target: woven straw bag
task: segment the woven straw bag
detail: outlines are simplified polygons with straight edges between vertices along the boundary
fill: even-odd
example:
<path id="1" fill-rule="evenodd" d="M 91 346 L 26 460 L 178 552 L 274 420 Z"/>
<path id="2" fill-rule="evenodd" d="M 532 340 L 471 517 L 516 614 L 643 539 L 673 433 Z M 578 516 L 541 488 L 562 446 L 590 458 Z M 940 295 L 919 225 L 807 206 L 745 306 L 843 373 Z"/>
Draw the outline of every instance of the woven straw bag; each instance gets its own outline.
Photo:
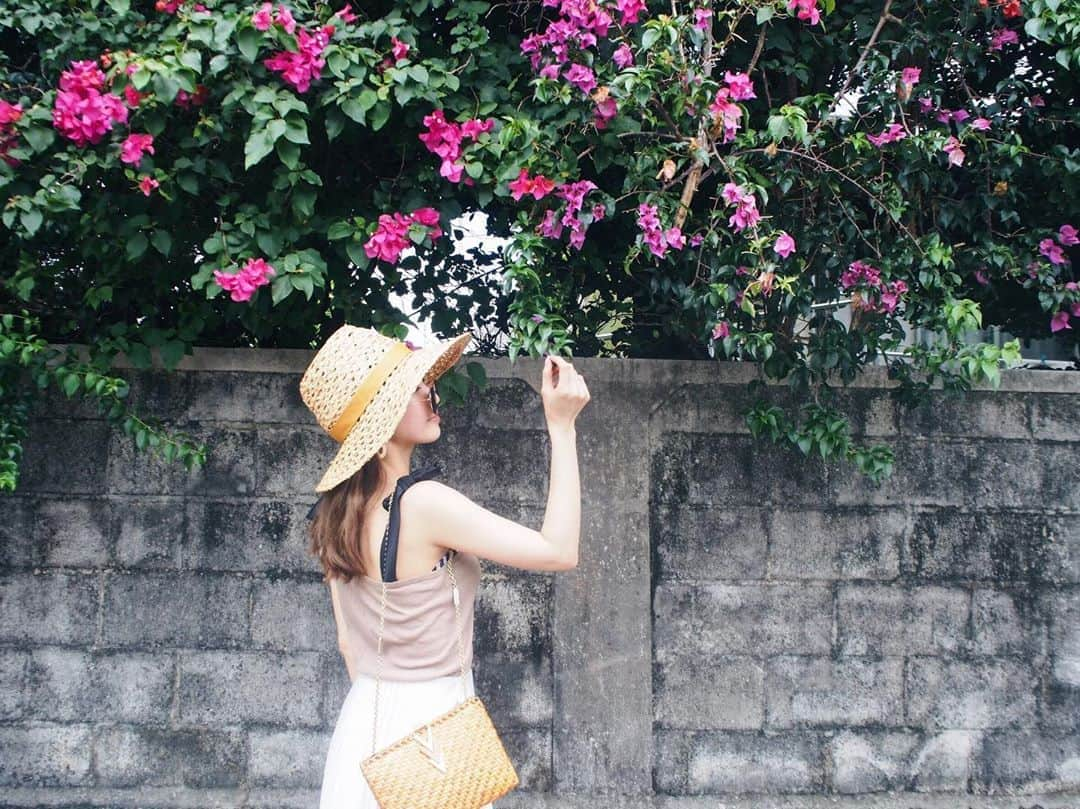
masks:
<path id="1" fill-rule="evenodd" d="M 384 579 L 382 589 L 371 755 L 361 761 L 360 767 L 381 809 L 479 809 L 517 787 L 519 779 L 482 701 L 476 696 L 466 697 L 461 703 L 382 749 L 377 749 L 375 737 L 387 587 Z M 450 558 L 447 562 L 456 619 L 463 694 L 467 694 L 460 612 L 460 597 Z"/>

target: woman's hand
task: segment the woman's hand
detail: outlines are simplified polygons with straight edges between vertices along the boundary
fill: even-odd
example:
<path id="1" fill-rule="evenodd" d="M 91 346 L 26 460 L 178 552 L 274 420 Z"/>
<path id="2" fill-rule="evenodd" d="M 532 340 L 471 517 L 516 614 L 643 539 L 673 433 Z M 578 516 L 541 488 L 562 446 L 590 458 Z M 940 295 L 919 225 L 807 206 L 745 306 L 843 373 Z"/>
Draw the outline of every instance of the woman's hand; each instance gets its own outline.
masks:
<path id="1" fill-rule="evenodd" d="M 549 430 L 556 428 L 572 428 L 577 415 L 591 399 L 584 379 L 566 359 L 547 354 L 543 370 L 541 394 Z"/>

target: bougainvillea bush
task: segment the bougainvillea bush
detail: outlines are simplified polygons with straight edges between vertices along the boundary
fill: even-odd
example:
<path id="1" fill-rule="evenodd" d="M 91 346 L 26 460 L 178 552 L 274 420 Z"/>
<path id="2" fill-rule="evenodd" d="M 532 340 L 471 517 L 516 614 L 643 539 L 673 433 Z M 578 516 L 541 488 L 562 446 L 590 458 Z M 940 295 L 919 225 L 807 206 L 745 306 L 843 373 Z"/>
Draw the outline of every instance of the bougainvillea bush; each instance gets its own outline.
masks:
<path id="1" fill-rule="evenodd" d="M 972 329 L 997 324 L 1020 336 L 1056 336 L 1073 347 L 1079 331 L 1076 77 L 1080 68 L 1080 7 L 1064 0 L 959 0 L 950 3 L 810 0 L 699 3 L 586 0 L 343 3 L 114 0 L 0 2 L 0 175 L 3 275 L 0 290 L 0 487 L 14 489 L 21 436 L 35 392 L 50 385 L 96 397 L 105 416 L 166 459 L 201 465 L 205 449 L 125 406 L 126 382 L 108 371 L 118 351 L 146 366 L 155 347 L 170 369 L 194 344 L 308 347 L 342 322 L 373 326 L 401 338 L 420 317 L 446 335 L 471 328 L 486 352 L 507 341 L 510 357 L 552 351 L 591 355 L 735 359 L 755 363 L 761 371 L 747 420 L 752 432 L 827 458 L 846 458 L 876 481 L 892 468 L 889 447 L 856 445 L 830 393 L 885 357 L 902 403 L 913 404 L 936 382 L 957 391 L 998 376 L 1019 346 L 968 342 Z M 459 214 L 485 212 L 490 233 L 508 239 L 501 252 L 457 251 Z M 439 382 L 452 401 L 484 376 L 475 362 Z M 784 408 L 768 400 L 763 379 L 788 380 L 804 405 Z M 90 359 L 49 349 L 48 343 L 86 343 Z M 938 335 L 931 343 L 904 340 L 911 326 Z M 408 312 L 391 305 L 392 293 L 412 303 Z"/>

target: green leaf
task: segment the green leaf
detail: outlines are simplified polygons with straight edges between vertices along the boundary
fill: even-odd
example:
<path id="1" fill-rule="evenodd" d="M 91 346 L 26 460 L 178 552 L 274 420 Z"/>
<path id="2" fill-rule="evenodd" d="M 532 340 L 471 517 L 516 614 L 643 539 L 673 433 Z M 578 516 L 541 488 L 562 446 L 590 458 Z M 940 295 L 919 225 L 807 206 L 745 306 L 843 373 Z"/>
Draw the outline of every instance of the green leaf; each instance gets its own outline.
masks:
<path id="1" fill-rule="evenodd" d="M 300 151 L 300 147 L 294 143 L 284 139 L 277 141 L 275 148 L 278 156 L 282 163 L 290 169 L 296 169 L 299 163 Z"/>
<path id="2" fill-rule="evenodd" d="M 294 115 L 289 117 L 286 121 L 287 126 L 285 132 L 285 137 L 290 141 L 296 144 L 311 144 L 308 135 L 306 122 L 302 119 Z"/>
<path id="3" fill-rule="evenodd" d="M 139 259 L 145 252 L 148 246 L 148 239 L 142 232 L 138 233 L 127 242 L 126 251 L 128 258 L 134 261 Z"/>
<path id="4" fill-rule="evenodd" d="M 775 7 L 770 5 L 766 5 L 759 8 L 756 15 L 756 24 L 761 25 L 773 18 L 775 11 Z"/>
<path id="5" fill-rule="evenodd" d="M 48 148 L 55 140 L 55 132 L 51 127 L 35 126 L 27 129 L 22 133 L 35 152 L 41 152 Z"/>
<path id="6" fill-rule="evenodd" d="M 269 121 L 266 127 L 266 132 L 272 143 L 275 142 L 286 132 L 288 126 L 285 120 L 280 118 L 276 118 Z"/>
<path id="7" fill-rule="evenodd" d="M 332 224 L 327 231 L 327 239 L 332 241 L 350 237 L 354 233 L 354 228 L 352 223 L 348 221 L 339 221 Z"/>
<path id="8" fill-rule="evenodd" d="M 261 129 L 252 132 L 247 140 L 245 147 L 245 162 L 244 166 L 245 170 L 249 169 L 263 159 L 272 151 L 274 144 L 273 139 L 269 137 L 266 129 Z"/>
<path id="9" fill-rule="evenodd" d="M 376 132 L 385 125 L 389 118 L 390 112 L 390 108 L 388 104 L 380 104 L 374 108 L 371 123 L 371 128 Z"/>
<path id="10" fill-rule="evenodd" d="M 166 257 L 170 254 L 172 247 L 172 237 L 167 231 L 159 229 L 155 229 L 151 237 L 151 241 L 156 250 Z"/>
<path id="11" fill-rule="evenodd" d="M 107 0 L 107 3 L 115 13 L 122 16 L 130 11 L 130 0 Z"/>
<path id="12" fill-rule="evenodd" d="M 250 63 L 254 62 L 257 57 L 260 44 L 263 38 L 263 33 L 251 26 L 243 28 L 237 32 L 237 43 L 240 51 L 245 60 Z"/>
<path id="13" fill-rule="evenodd" d="M 31 236 L 37 232 L 43 221 L 42 213 L 37 208 L 33 208 L 28 211 L 22 211 L 20 215 L 20 220 L 23 226 Z"/>

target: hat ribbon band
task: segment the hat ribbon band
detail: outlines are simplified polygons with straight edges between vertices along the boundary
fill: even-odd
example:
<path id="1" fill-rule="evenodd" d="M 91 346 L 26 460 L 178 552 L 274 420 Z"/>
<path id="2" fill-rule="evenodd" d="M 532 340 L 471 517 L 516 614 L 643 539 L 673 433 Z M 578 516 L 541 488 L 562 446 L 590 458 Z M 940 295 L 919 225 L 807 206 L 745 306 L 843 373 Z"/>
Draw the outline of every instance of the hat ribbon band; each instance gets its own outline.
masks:
<path id="1" fill-rule="evenodd" d="M 382 384 L 392 371 L 413 351 L 404 342 L 394 342 L 378 363 L 366 377 L 340 415 L 329 428 L 330 435 L 339 443 L 343 442 L 352 428 L 361 417 Z"/>

